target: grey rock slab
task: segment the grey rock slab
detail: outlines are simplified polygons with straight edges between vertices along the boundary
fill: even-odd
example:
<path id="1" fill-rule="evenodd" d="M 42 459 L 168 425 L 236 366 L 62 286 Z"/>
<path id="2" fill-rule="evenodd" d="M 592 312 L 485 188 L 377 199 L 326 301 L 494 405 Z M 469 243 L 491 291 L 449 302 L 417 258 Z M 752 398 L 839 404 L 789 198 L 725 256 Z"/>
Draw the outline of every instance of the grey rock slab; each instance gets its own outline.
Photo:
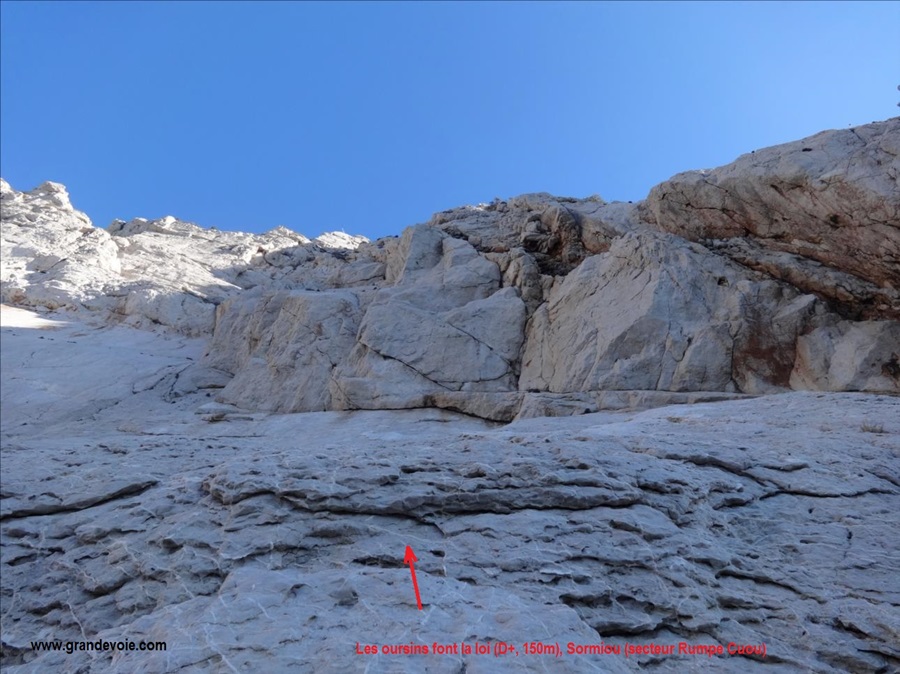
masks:
<path id="1" fill-rule="evenodd" d="M 586 643 L 767 643 L 767 659 L 717 658 L 716 671 L 881 671 L 892 663 L 898 593 L 896 536 L 900 504 L 898 399 L 860 394 L 793 393 L 777 396 L 664 408 L 638 413 L 599 413 L 494 426 L 439 411 L 302 414 L 206 425 L 186 408 L 158 402 L 171 418 L 171 434 L 157 437 L 115 431 L 103 417 L 90 430 L 109 437 L 67 454 L 79 460 L 59 463 L 57 480 L 91 476 L 91 484 L 114 484 L 114 466 L 158 481 L 146 491 L 68 512 L 6 518 L 2 523 L 4 668 L 13 671 L 74 671 L 90 662 L 94 671 L 217 671 L 297 668 L 301 671 L 433 671 L 531 669 L 670 672 L 707 668 L 698 656 L 614 658 L 595 656 L 505 660 L 427 656 L 379 657 L 369 660 L 355 653 L 356 643 L 426 643 L 492 639 Z M 169 651 L 98 658 L 31 653 L 27 643 L 34 638 L 79 639 L 89 637 L 165 640 Z M 43 488 L 34 464 L 63 452 L 81 430 L 60 437 L 16 438 L 16 446 L 4 445 L 2 483 Z M 417 611 L 402 550 L 412 544 L 425 611 Z M 877 419 L 883 432 L 864 431 Z"/>
<path id="2" fill-rule="evenodd" d="M 0 667 L 11 672 L 425 671 L 882 672 L 897 670 L 900 593 L 900 400 L 897 396 L 896 265 L 897 119 L 757 152 L 717 171 L 677 175 L 637 205 L 534 194 L 445 212 L 397 237 L 368 243 L 342 234 L 309 240 L 281 227 L 262 235 L 216 232 L 169 217 L 94 228 L 53 182 L 22 193 L 2 181 L 2 299 L 43 312 L 2 309 L 0 468 Z M 607 654 L 488 656 L 358 654 L 357 645 L 475 643 L 590 645 L 767 646 L 763 655 Z M 97 640 L 165 640 L 167 651 L 68 655 L 32 650 L 32 640 Z M 424 609 L 419 612 L 403 552 L 412 545 Z"/>

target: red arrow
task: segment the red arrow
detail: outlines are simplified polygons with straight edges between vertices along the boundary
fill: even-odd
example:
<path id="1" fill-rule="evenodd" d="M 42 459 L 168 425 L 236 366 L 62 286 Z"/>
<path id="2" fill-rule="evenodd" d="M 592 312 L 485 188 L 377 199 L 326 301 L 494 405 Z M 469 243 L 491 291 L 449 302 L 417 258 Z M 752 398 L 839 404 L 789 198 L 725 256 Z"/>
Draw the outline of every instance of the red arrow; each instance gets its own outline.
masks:
<path id="1" fill-rule="evenodd" d="M 416 597 L 417 605 L 419 610 L 423 609 L 415 571 L 414 564 L 418 560 L 410 546 L 406 546 L 406 549 L 404 559 L 404 564 L 409 564 L 411 573 L 412 581 Z"/>

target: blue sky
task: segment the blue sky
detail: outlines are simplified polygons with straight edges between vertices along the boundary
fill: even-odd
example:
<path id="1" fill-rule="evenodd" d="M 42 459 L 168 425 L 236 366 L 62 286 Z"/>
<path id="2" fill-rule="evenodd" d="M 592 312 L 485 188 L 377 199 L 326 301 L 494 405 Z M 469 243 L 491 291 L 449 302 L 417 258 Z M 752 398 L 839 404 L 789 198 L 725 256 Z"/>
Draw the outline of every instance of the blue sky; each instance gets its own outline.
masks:
<path id="1" fill-rule="evenodd" d="M 657 183 L 682 170 L 719 166 L 748 151 L 820 132 L 885 119 L 900 113 L 900 2 L 753 3 L 527 3 L 37 2 L 3 1 L 0 10 L 0 172 L 16 189 L 30 189 L 47 179 L 67 184 L 75 205 L 102 227 L 115 218 L 176 216 L 209 227 L 260 232 L 281 224 L 310 236 L 338 229 L 374 237 L 395 234 L 445 208 L 537 191 L 580 197 L 598 193 L 608 200 L 639 200 Z"/>

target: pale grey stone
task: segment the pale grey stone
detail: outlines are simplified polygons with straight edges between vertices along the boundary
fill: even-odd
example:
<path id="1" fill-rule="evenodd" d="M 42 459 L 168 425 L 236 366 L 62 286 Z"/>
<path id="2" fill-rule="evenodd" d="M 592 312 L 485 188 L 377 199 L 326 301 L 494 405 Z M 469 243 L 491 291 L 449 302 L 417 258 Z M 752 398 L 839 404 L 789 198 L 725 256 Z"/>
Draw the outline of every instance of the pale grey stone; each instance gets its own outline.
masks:
<path id="1" fill-rule="evenodd" d="M 768 250 L 792 253 L 855 276 L 880 288 L 879 302 L 869 308 L 868 318 L 900 317 L 900 129 L 900 116 L 883 121 L 844 130 L 826 131 L 804 139 L 747 153 L 731 164 L 714 170 L 684 172 L 653 188 L 641 208 L 641 217 L 661 228 L 694 240 L 750 237 Z M 842 300 L 840 286 L 812 283 L 819 292 L 853 310 L 860 297 Z M 777 269 L 781 266 L 775 257 L 769 263 Z"/>
<path id="2" fill-rule="evenodd" d="M 825 326 L 799 337 L 797 347 L 797 357 L 791 377 L 792 388 L 832 391 L 853 390 L 900 392 L 900 321 L 873 321 L 855 322 L 843 321 L 834 325 Z"/>
<path id="3" fill-rule="evenodd" d="M 633 412 L 597 412 L 559 418 L 526 418 L 501 426 L 440 410 L 247 415 L 235 407 L 208 403 L 202 388 L 167 401 L 167 387 L 140 385 L 160 363 L 140 352 L 170 353 L 187 372 L 202 341 L 180 342 L 152 332 L 133 342 L 118 329 L 97 332 L 73 320 L 52 330 L 5 327 L 1 494 L 3 668 L 9 672 L 242 671 L 520 671 L 573 670 L 679 672 L 708 666 L 705 657 L 510 656 L 362 656 L 355 645 L 512 642 L 521 650 L 526 640 L 552 644 L 767 644 L 767 659 L 716 658 L 716 671 L 882 672 L 896 660 L 899 556 L 894 532 L 900 524 L 900 401 L 891 395 L 801 392 Z M 110 368 L 132 359 L 126 393 L 88 416 L 77 417 L 76 389 L 96 390 L 92 357 L 105 353 Z M 33 639 L 166 641 L 167 652 L 39 654 L 28 645 Z M 31 409 L 12 384 L 27 376 L 34 384 L 64 382 L 69 392 L 57 399 L 57 412 L 36 430 L 5 423 Z M 30 356 L 36 346 L 70 357 L 68 370 L 36 367 Z M 403 552 L 412 545 L 424 611 L 418 611 Z M 568 398 L 568 404 L 589 403 L 593 395 Z"/>
<path id="4" fill-rule="evenodd" d="M 761 151 L 714 172 L 676 176 L 640 205 L 534 194 L 446 211 L 396 237 L 368 243 L 341 233 L 310 240 L 281 227 L 260 236 L 207 230 L 171 217 L 94 227 L 54 182 L 23 194 L 0 180 L 3 301 L 0 356 L 0 665 L 4 672 L 443 672 L 562 671 L 883 673 L 897 668 L 900 600 L 900 416 L 895 232 L 897 119 Z M 528 655 L 524 643 L 597 645 L 766 644 L 767 656 Z M 37 652 L 32 640 L 164 640 L 166 652 L 88 653 Z M 363 655 L 356 646 L 460 644 L 513 644 L 519 655 Z M 423 609 L 418 610 L 404 553 L 413 546 Z"/>

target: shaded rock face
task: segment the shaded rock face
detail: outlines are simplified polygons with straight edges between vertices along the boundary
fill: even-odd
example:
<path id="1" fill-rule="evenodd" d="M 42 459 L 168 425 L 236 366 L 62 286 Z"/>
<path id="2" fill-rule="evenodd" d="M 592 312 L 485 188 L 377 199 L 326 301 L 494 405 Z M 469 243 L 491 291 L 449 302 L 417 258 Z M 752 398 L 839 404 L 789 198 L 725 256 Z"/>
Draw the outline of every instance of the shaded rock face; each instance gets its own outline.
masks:
<path id="1" fill-rule="evenodd" d="M 756 151 L 719 170 L 684 172 L 653 188 L 640 209 L 640 217 L 660 228 L 696 241 L 713 239 L 729 253 L 728 240 L 739 239 L 734 255 L 746 265 L 761 269 L 836 302 L 849 316 L 900 318 L 900 117 L 852 129 L 824 132 L 799 141 Z M 818 278 L 817 267 L 805 261 L 813 261 L 849 275 L 850 286 L 828 283 Z M 762 248 L 766 255 L 748 254 L 744 239 Z"/>
<path id="2" fill-rule="evenodd" d="M 234 377 L 221 392 L 219 402 L 270 412 L 441 407 L 494 420 L 507 420 L 542 409 L 550 415 L 594 408 L 626 399 L 675 402 L 684 393 L 757 394 L 792 389 L 898 392 L 896 335 L 900 311 L 900 195 L 897 179 L 900 118 L 852 129 L 826 132 L 797 142 L 754 152 L 719 170 L 683 173 L 654 188 L 644 203 L 628 204 L 531 194 L 443 212 L 397 237 L 370 243 L 340 233 L 313 242 L 282 227 L 260 236 L 209 231 L 175 219 L 116 221 L 104 232 L 72 208 L 64 187 L 50 183 L 23 194 L 3 183 L 3 299 L 25 306 L 89 309 L 101 322 L 117 321 L 143 328 L 164 328 L 209 339 L 205 366 Z"/>
<path id="3" fill-rule="evenodd" d="M 900 324 L 893 322 L 852 322 L 845 321 L 813 330 L 798 339 L 795 367 L 791 374 L 791 383 L 794 388 L 818 390 L 892 390 L 900 381 Z M 890 352 L 890 358 L 884 358 Z"/>

